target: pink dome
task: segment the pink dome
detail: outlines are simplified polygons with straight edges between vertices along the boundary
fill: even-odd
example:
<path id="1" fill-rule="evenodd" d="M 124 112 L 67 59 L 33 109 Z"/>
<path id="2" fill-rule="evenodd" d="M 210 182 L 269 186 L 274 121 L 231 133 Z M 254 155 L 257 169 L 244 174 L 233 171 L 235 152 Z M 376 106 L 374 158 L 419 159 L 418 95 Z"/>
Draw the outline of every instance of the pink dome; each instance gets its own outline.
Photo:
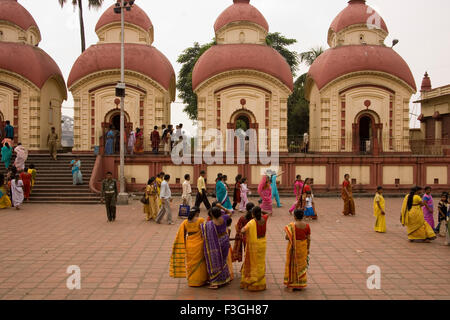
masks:
<path id="1" fill-rule="evenodd" d="M 175 72 L 169 60 L 158 50 L 151 46 L 139 44 L 125 44 L 125 69 L 141 73 L 145 75 L 158 83 L 167 90 L 170 90 L 171 86 L 175 80 Z M 73 66 L 68 79 L 68 88 L 72 87 L 74 83 L 86 76 L 93 73 L 105 70 L 115 70 L 120 69 L 120 43 L 109 43 L 107 44 L 94 45 L 90 47 L 78 58 Z"/>
<path id="2" fill-rule="evenodd" d="M 197 62 L 194 68 L 192 81 L 194 90 L 204 81 L 214 76 L 227 71 L 248 69 L 262 72 L 270 75 L 276 78 L 286 85 L 292 92 L 293 88 L 293 78 L 291 70 L 285 59 L 274 49 L 266 45 L 250 44 L 228 44 L 224 45 L 217 45 L 213 46 L 203 54 Z"/>
<path id="3" fill-rule="evenodd" d="M 37 47 L 19 43 L 5 42 L 0 42 L 0 69 L 6 70 L 20 75 L 27 79 L 41 89 L 50 77 L 54 77 L 65 87 L 65 83 L 60 69 L 53 59 L 41 49 Z"/>
<path id="4" fill-rule="evenodd" d="M 375 24 L 375 20 L 373 18 L 374 15 L 378 15 L 378 13 L 366 4 L 366 0 L 350 0 L 348 6 L 338 14 L 338 15 L 333 21 L 329 29 L 337 33 L 345 28 L 353 25 L 364 24 Z M 388 32 L 387 26 L 384 20 L 380 17 L 379 24 L 380 22 L 380 28 L 385 31 Z"/>
<path id="5" fill-rule="evenodd" d="M 416 91 L 416 86 L 414 78 L 408 65 L 399 54 L 390 48 L 382 46 L 358 45 L 350 45 L 329 49 L 317 58 L 311 67 L 308 74 L 314 81 L 320 89 L 341 76 L 351 73 L 361 71 L 376 71 L 388 73 L 399 78 L 405 82 Z"/>
<path id="6" fill-rule="evenodd" d="M 233 0 L 234 4 L 229 7 L 220 15 L 216 21 L 214 26 L 215 32 L 219 31 L 223 27 L 233 22 L 243 21 L 247 21 L 252 22 L 264 28 L 268 33 L 269 29 L 269 26 L 266 20 L 259 10 L 250 4 L 250 0 Z"/>
<path id="7" fill-rule="evenodd" d="M 15 0 L 0 0 L 0 20 L 7 21 L 14 24 L 18 26 L 24 30 L 28 30 L 30 27 L 34 27 L 40 32 L 36 22 L 30 13 L 21 5 Z"/>
<path id="8" fill-rule="evenodd" d="M 147 31 L 150 30 L 153 26 L 151 21 L 147 14 L 137 5 L 135 3 L 130 11 L 125 11 L 124 18 L 125 22 L 138 26 L 142 28 Z M 97 31 L 101 28 L 109 24 L 114 23 L 120 23 L 121 19 L 121 15 L 114 12 L 115 5 L 112 5 L 106 10 L 100 18 L 94 30 Z"/>

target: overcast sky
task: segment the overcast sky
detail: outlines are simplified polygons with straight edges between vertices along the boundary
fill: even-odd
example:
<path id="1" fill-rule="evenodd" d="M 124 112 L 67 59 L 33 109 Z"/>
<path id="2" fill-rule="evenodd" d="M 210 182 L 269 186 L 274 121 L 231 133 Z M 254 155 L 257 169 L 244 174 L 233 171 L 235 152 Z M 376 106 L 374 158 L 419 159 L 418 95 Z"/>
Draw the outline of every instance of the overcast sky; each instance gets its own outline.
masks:
<path id="1" fill-rule="evenodd" d="M 394 38 L 401 40 L 395 49 L 408 63 L 412 71 L 419 89 L 425 71 L 429 71 L 433 87 L 443 86 L 450 83 L 450 20 L 448 16 L 450 9 L 450 0 L 370 0 L 366 2 L 375 9 L 386 21 L 390 34 L 386 41 L 389 46 Z M 153 23 L 155 30 L 155 46 L 165 54 L 172 63 L 177 74 L 180 68 L 176 61 L 178 56 L 186 47 L 190 46 L 196 41 L 203 43 L 210 41 L 214 36 L 213 24 L 220 13 L 231 4 L 233 0 L 135 0 L 137 4 L 146 11 Z M 327 48 L 327 34 L 330 24 L 336 15 L 347 6 L 347 0 L 321 0 L 311 1 L 289 0 L 251 0 L 251 4 L 258 8 L 267 19 L 271 32 L 279 32 L 288 37 L 297 39 L 298 43 L 291 48 L 299 53 L 313 47 L 321 45 Z M 66 80 L 73 64 L 81 52 L 78 14 L 69 3 L 66 8 L 61 9 L 57 0 L 18 0 L 32 14 L 41 30 L 42 40 L 40 47 L 50 54 L 60 67 Z M 87 4 L 84 12 L 87 47 L 99 41 L 94 31 L 95 26 L 100 16 L 116 0 L 105 0 L 104 6 L 99 10 L 87 10 Z M 184 108 L 178 99 L 172 106 L 172 123 L 184 122 L 187 130 L 192 130 L 191 122 L 184 113 L 179 112 Z M 73 115 L 73 100 L 69 92 L 69 99 L 64 104 L 64 114 Z M 299 74 L 308 71 L 303 65 Z M 418 94 L 412 99 L 417 100 Z"/>

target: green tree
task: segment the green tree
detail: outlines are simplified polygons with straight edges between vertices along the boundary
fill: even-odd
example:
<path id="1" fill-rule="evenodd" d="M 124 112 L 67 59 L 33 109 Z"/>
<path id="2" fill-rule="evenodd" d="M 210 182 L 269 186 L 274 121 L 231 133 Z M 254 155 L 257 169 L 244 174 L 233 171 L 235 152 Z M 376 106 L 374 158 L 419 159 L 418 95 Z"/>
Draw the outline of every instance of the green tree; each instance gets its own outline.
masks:
<path id="1" fill-rule="evenodd" d="M 84 28 L 83 7 L 83 1 L 81 0 L 58 0 L 58 1 L 62 8 L 66 3 L 70 1 L 74 7 L 74 8 L 78 6 L 79 12 L 80 31 L 81 35 L 81 48 L 82 52 L 84 52 L 86 48 L 85 28 Z M 95 8 L 97 9 L 101 7 L 104 1 L 105 0 L 88 0 L 88 5 L 89 9 L 91 8 Z"/>
<path id="2" fill-rule="evenodd" d="M 307 73 L 303 73 L 295 82 L 293 92 L 288 101 L 288 135 L 293 136 L 298 136 L 309 131 L 309 102 L 305 98 L 305 88 L 307 76 Z M 309 68 L 314 62 L 324 51 L 324 47 L 317 47 L 299 54 L 300 62 L 305 63 Z"/>
<path id="3" fill-rule="evenodd" d="M 301 63 L 305 63 L 307 66 L 311 66 L 318 57 L 324 52 L 324 48 L 322 46 L 318 46 L 320 47 L 312 48 L 308 51 L 301 53 L 300 54 L 300 61 Z"/>
<path id="4" fill-rule="evenodd" d="M 298 69 L 299 63 L 299 56 L 297 52 L 289 50 L 288 47 L 298 42 L 296 39 L 290 39 L 285 37 L 278 32 L 274 33 L 269 33 L 266 39 L 266 43 L 277 51 L 285 58 L 291 69 L 294 78 Z"/>
<path id="5" fill-rule="evenodd" d="M 213 45 L 215 44 L 215 40 L 207 44 L 201 45 L 197 42 L 195 42 L 193 47 L 190 47 L 184 50 L 182 54 L 178 58 L 177 62 L 183 65 L 179 73 L 177 84 L 177 88 L 179 92 L 179 98 L 182 99 L 186 106 L 184 110 L 188 115 L 191 120 L 196 120 L 198 112 L 197 107 L 197 99 L 196 95 L 193 90 L 192 85 L 192 73 L 195 65 L 201 55 Z"/>
<path id="6" fill-rule="evenodd" d="M 197 42 L 195 42 L 193 47 L 186 48 L 178 58 L 177 62 L 183 65 L 179 73 L 177 85 L 177 88 L 179 92 L 179 98 L 182 99 L 186 106 L 184 110 L 188 115 L 191 120 L 196 120 L 198 115 L 197 108 L 197 98 L 192 88 L 192 72 L 196 63 L 203 53 L 216 43 L 215 40 L 202 46 Z M 266 39 L 268 45 L 272 47 L 280 53 L 286 60 L 290 66 L 291 69 L 294 75 L 298 69 L 299 63 L 299 57 L 297 52 L 288 49 L 289 46 L 297 42 L 297 40 L 287 38 L 278 33 L 269 33 Z"/>

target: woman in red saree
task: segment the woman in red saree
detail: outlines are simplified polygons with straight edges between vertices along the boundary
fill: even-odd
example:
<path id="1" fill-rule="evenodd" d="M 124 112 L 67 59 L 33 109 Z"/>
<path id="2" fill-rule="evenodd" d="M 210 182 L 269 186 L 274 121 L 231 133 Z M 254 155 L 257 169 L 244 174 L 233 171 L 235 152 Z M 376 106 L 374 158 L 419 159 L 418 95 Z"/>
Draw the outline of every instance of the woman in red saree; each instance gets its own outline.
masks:
<path id="1" fill-rule="evenodd" d="M 28 174 L 28 168 L 24 168 L 26 169 L 19 175 L 23 183 L 24 198 L 27 202 L 30 196 L 31 188 L 31 184 L 32 176 L 29 172 Z"/>
<path id="2" fill-rule="evenodd" d="M 136 136 L 136 141 L 134 147 L 134 153 L 136 154 L 140 154 L 144 153 L 143 134 L 142 130 L 140 128 L 136 128 L 136 133 L 135 138 Z"/>
<path id="3" fill-rule="evenodd" d="M 252 209 L 256 206 L 252 203 L 248 203 L 246 206 L 246 215 L 241 217 L 238 222 L 236 226 L 236 233 L 233 250 L 233 257 L 232 262 L 242 262 L 243 255 L 243 251 L 245 246 L 246 240 L 246 235 L 241 233 L 241 231 L 253 217 L 252 214 Z"/>
<path id="4" fill-rule="evenodd" d="M 350 215 L 355 215 L 355 205 L 353 197 L 352 188 L 352 186 L 350 180 L 350 176 L 351 175 L 347 174 L 344 177 L 344 181 L 342 185 L 342 198 L 344 202 L 344 206 L 343 215 L 347 216 Z"/>
<path id="5" fill-rule="evenodd" d="M 309 225 L 303 221 L 304 212 L 300 209 L 294 210 L 295 221 L 285 227 L 286 239 L 289 241 L 287 249 L 287 255 L 285 269 L 284 283 L 291 291 L 307 287 L 307 270 L 309 266 L 309 251 L 311 239 L 310 237 L 311 231 Z"/>

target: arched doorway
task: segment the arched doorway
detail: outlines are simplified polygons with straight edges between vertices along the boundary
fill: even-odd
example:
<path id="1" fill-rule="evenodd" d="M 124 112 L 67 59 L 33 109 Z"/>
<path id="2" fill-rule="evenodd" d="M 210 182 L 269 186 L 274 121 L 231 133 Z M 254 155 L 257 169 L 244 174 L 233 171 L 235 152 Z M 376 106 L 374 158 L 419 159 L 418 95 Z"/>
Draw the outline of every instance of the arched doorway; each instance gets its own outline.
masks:
<path id="1" fill-rule="evenodd" d="M 379 116 L 374 112 L 370 111 L 363 111 L 356 116 L 355 121 L 353 125 L 353 152 L 359 154 L 378 155 L 382 150 L 382 140 L 381 142 L 382 125 L 380 122 Z"/>
<path id="2" fill-rule="evenodd" d="M 246 130 L 250 129 L 250 120 L 248 116 L 244 114 L 242 114 L 238 116 L 235 121 L 235 128 L 236 130 L 241 129 L 244 131 L 248 131 Z"/>
<path id="3" fill-rule="evenodd" d="M 230 121 L 226 128 L 235 130 L 234 147 L 234 154 L 237 155 L 243 151 L 247 157 L 250 149 L 249 145 L 250 143 L 250 138 L 248 130 L 253 129 L 258 130 L 258 124 L 254 115 L 250 110 L 244 109 L 240 109 L 231 114 Z M 226 150 L 231 151 L 227 145 Z M 238 147 L 241 147 L 240 151 L 238 152 Z M 237 132 L 235 131 L 241 129 L 242 131 Z M 240 133 L 242 135 L 236 135 L 236 133 Z M 243 147 L 241 145 L 243 141 Z"/>
<path id="4" fill-rule="evenodd" d="M 103 141 L 103 145 L 106 141 L 106 136 L 111 127 L 111 125 L 116 132 L 114 147 L 114 153 L 119 153 L 120 149 L 120 109 L 113 109 L 108 112 L 105 116 L 104 121 L 102 124 L 103 133 L 102 137 Z M 133 125 L 130 121 L 130 118 L 126 110 L 124 114 L 125 138 L 125 145 L 127 144 L 126 139 L 129 133 L 132 129 Z"/>
<path id="5" fill-rule="evenodd" d="M 369 153 L 371 152 L 372 144 L 372 121 L 370 117 L 368 116 L 364 116 L 360 118 L 359 123 L 359 132 L 360 148 L 360 152 L 365 153 Z"/>

